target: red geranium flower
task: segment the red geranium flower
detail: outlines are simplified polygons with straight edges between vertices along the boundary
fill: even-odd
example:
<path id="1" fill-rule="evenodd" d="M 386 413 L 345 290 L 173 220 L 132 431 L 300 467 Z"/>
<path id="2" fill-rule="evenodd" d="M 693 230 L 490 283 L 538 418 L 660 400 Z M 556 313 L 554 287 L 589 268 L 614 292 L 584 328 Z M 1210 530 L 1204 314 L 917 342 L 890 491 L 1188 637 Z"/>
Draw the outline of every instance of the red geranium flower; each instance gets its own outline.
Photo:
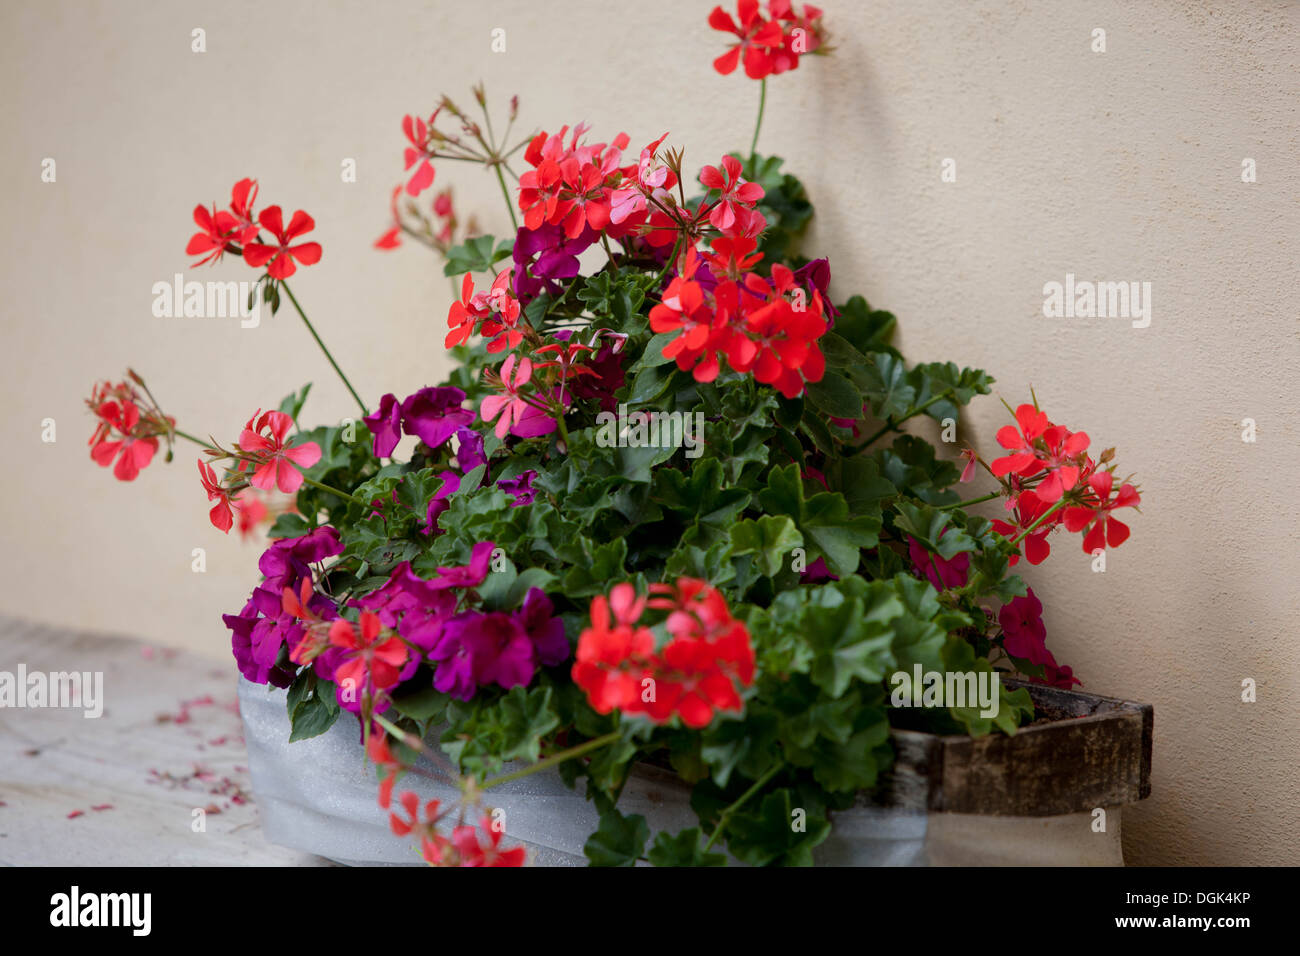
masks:
<path id="1" fill-rule="evenodd" d="M 303 477 L 298 468 L 308 468 L 320 461 L 321 449 L 315 442 L 306 442 L 290 447 L 285 438 L 294 421 L 288 414 L 277 411 L 259 412 L 246 424 L 238 442 L 240 449 L 252 458 L 255 469 L 248 482 L 254 487 L 266 491 L 276 486 L 284 494 L 295 494 L 303 483 Z"/>
<path id="2" fill-rule="evenodd" d="M 140 471 L 151 463 L 158 446 L 154 424 L 143 421 L 138 405 L 131 398 L 119 397 L 97 401 L 94 397 L 89 402 L 99 421 L 90 439 L 91 457 L 103 468 L 115 462 L 114 475 L 120 481 L 133 481 Z M 112 391 L 107 385 L 97 388 L 97 395 L 104 395 Z M 129 393 L 129 386 L 123 385 L 115 387 L 122 396 Z"/>
<path id="3" fill-rule="evenodd" d="M 989 467 L 994 477 L 1002 477 L 1013 472 L 1025 476 L 1033 475 L 1041 469 L 1034 442 L 1051 426 L 1047 416 L 1030 403 L 1019 405 L 1015 412 L 1018 427 L 1006 425 L 997 432 L 996 439 L 1003 448 L 1009 450 L 1011 454 L 994 460 Z"/>
<path id="4" fill-rule="evenodd" d="M 459 826 L 453 830 L 452 841 L 459 855 L 459 867 L 522 867 L 526 860 L 526 850 L 522 846 L 504 850 L 499 847 L 503 833 L 494 823 L 490 815 L 484 814 L 480 821 L 480 827 L 487 835 L 486 845 L 480 838 L 478 830 L 470 825 Z"/>
<path id="5" fill-rule="evenodd" d="M 405 819 L 394 813 L 390 814 L 390 828 L 395 835 L 403 837 L 415 834 L 420 837 L 422 855 L 429 864 L 436 865 L 442 864 L 452 843 L 446 838 L 437 833 L 436 828 L 440 805 L 438 800 L 430 800 L 424 806 L 422 820 L 418 794 L 406 790 L 399 796 L 399 802 L 406 815 Z M 387 802 L 381 799 L 381 806 L 388 806 Z"/>
<path id="6" fill-rule="evenodd" d="M 435 121 L 440 110 L 436 110 L 428 122 L 420 118 L 409 115 L 404 116 L 402 123 L 403 132 L 411 145 L 404 150 L 405 169 L 416 167 L 406 185 L 406 192 L 413 197 L 434 183 L 435 169 L 429 161 L 428 142 L 429 131 Z"/>
<path id="7" fill-rule="evenodd" d="M 1008 540 L 1012 540 L 1025 529 L 1032 527 L 1050 506 L 1042 501 L 1031 489 L 1020 492 L 1013 505 L 1016 520 L 1015 524 L 995 519 L 992 523 L 993 529 Z M 1020 541 L 1020 548 L 1031 565 L 1041 564 L 1050 555 L 1049 535 L 1060 523 L 1064 513 L 1057 511 Z M 1009 560 L 1009 566 L 1014 566 L 1020 558 L 1020 554 L 1012 554 Z"/>
<path id="8" fill-rule="evenodd" d="M 202 483 L 209 500 L 218 502 L 210 511 L 210 522 L 219 530 L 228 533 L 233 525 L 232 499 L 229 491 L 220 484 L 212 466 L 199 459 L 198 466 Z"/>
<path id="9" fill-rule="evenodd" d="M 287 230 L 283 224 L 281 207 L 274 205 L 264 209 L 259 218 L 260 225 L 272 233 L 279 245 L 273 246 L 251 241 L 244 249 L 245 262 L 257 269 L 269 262 L 268 273 L 272 279 L 283 280 L 293 275 L 297 268 L 295 260 L 305 266 L 317 263 L 323 253 L 319 243 L 309 242 L 291 245 L 296 238 L 314 229 L 314 220 L 302 210 L 295 211 Z"/>
<path id="10" fill-rule="evenodd" d="M 1124 482 L 1112 498 L 1114 477 L 1111 471 L 1099 471 L 1089 476 L 1087 483 L 1092 493 L 1081 506 L 1067 507 L 1064 511 L 1064 524 L 1070 532 L 1077 532 L 1091 526 L 1084 538 L 1082 548 L 1088 554 L 1108 546 L 1117 547 L 1130 537 L 1129 527 L 1111 515 L 1112 510 L 1123 507 L 1136 507 L 1140 502 L 1140 497 L 1133 485 Z"/>
<path id="11" fill-rule="evenodd" d="M 359 626 L 342 619 L 335 620 L 329 631 L 329 640 L 333 646 L 344 650 L 346 660 L 335 669 L 335 681 L 340 684 L 350 680 L 355 688 L 372 687 L 382 691 L 398 683 L 401 668 L 408 662 L 409 653 L 406 644 L 397 636 L 385 633 L 378 615 L 364 610 L 360 615 Z"/>
<path id="12" fill-rule="evenodd" d="M 738 5 L 739 26 L 720 6 L 714 8 L 707 21 L 713 29 L 734 34 L 738 37 L 738 42 L 731 47 L 728 52 L 715 59 L 713 65 L 720 74 L 726 75 L 733 72 L 743 56 L 745 73 L 751 78 L 761 79 L 772 73 L 774 68 L 772 52 L 782 46 L 784 39 L 782 29 L 778 23 L 766 20 L 759 14 L 758 0 L 739 0 Z"/>
<path id="13" fill-rule="evenodd" d="M 203 256 L 190 267 L 192 268 L 220 260 L 238 225 L 234 218 L 228 213 L 216 210 L 215 205 L 211 209 L 201 204 L 195 207 L 193 217 L 200 230 L 192 236 L 186 247 L 186 254 Z"/>
<path id="14" fill-rule="evenodd" d="M 608 604 L 603 596 L 594 597 L 591 607 L 592 627 L 581 633 L 572 674 L 575 682 L 586 691 L 594 709 L 604 714 L 616 709 L 626 714 L 641 714 L 658 724 L 679 716 L 687 726 L 698 728 L 708 725 L 717 711 L 740 711 L 744 707 L 736 685 L 749 686 L 754 678 L 755 658 L 746 627 L 731 616 L 724 598 L 715 588 L 698 579 L 682 578 L 674 585 L 652 585 L 652 593 L 668 595 L 645 600 L 627 583 L 614 586 Z M 665 625 L 671 637 L 660 653 L 655 653 L 653 632 L 638 623 L 646 606 L 669 611 Z M 616 626 L 610 627 L 609 610 L 613 607 Z"/>

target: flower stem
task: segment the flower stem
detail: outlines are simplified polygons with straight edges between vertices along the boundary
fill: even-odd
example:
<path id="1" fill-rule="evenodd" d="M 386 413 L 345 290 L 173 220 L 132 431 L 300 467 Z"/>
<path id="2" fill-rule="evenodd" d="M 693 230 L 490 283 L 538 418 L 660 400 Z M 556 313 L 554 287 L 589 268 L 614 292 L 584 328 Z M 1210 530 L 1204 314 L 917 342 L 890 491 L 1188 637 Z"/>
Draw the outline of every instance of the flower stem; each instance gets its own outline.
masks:
<path id="1" fill-rule="evenodd" d="M 962 508 L 1001 497 L 1002 493 L 1000 490 L 977 498 L 939 506 L 936 506 L 935 510 L 944 510 L 956 508 Z"/>
<path id="2" fill-rule="evenodd" d="M 304 475 L 303 478 L 304 483 L 310 486 L 326 492 L 356 504 L 364 508 L 371 507 L 368 503 L 352 495 L 331 486 L 314 480 L 309 478 Z"/>
<path id="3" fill-rule="evenodd" d="M 1018 545 L 1025 537 L 1031 533 L 1049 517 L 1066 505 L 1066 499 L 1063 495 L 1055 504 L 1041 515 L 1032 523 L 1017 535 L 1011 542 L 1014 545 Z"/>
<path id="4" fill-rule="evenodd" d="M 920 414 L 932 405 L 943 399 L 951 396 L 949 389 L 930 398 L 921 405 L 911 409 L 904 415 L 896 420 L 891 417 L 886 424 L 859 446 L 853 453 L 857 453 L 863 451 L 875 441 L 890 431 L 899 431 L 898 426 L 913 417 Z"/>
<path id="5" fill-rule="evenodd" d="M 656 290 L 661 286 L 669 271 L 674 266 L 684 237 L 684 233 L 679 233 L 669 258 L 656 278 L 655 283 Z"/>
<path id="6" fill-rule="evenodd" d="M 621 731 L 615 731 L 559 752 L 545 759 L 516 771 L 487 780 L 478 786 L 478 790 L 484 790 L 504 784 L 552 767 L 568 760 L 584 755 L 621 739 L 622 735 Z"/>
<path id="7" fill-rule="evenodd" d="M 766 92 L 766 77 L 760 81 L 760 101 L 755 130 L 751 144 L 751 161 L 756 155 L 756 147 L 763 120 L 765 106 Z"/>
<path id="8" fill-rule="evenodd" d="M 368 409 L 318 334 L 286 282 L 281 280 L 280 284 L 312 336 L 360 407 L 364 415 L 369 415 Z"/>
<path id="9" fill-rule="evenodd" d="M 713 831 L 703 849 L 705 853 L 711 848 L 722 833 L 733 815 L 766 784 L 781 769 L 782 764 L 778 762 L 765 773 L 743 794 L 733 803 L 723 810 Z"/>
<path id="10" fill-rule="evenodd" d="M 170 431 L 175 435 L 190 441 L 204 448 L 212 450 L 217 450 L 212 444 L 173 427 Z"/>
<path id="11" fill-rule="evenodd" d="M 519 227 L 515 211 L 501 168 L 501 163 L 494 163 L 494 169 L 500 185 L 514 229 L 517 233 Z"/>

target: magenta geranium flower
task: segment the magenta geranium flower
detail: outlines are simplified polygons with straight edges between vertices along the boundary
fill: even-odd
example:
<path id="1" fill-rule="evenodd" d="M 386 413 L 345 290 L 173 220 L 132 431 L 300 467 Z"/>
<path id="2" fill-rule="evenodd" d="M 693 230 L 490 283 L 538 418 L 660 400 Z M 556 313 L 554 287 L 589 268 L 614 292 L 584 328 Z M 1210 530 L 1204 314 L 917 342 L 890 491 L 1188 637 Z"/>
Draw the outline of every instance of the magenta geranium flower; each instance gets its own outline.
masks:
<path id="1" fill-rule="evenodd" d="M 430 448 L 438 448 L 448 440 L 462 427 L 467 426 L 474 420 L 474 412 L 461 406 L 466 396 L 464 390 L 451 386 L 422 388 L 405 399 L 401 405 L 401 412 L 403 428 L 407 434 L 417 436 Z"/>
<path id="2" fill-rule="evenodd" d="M 489 540 L 474 544 L 469 565 L 457 567 L 439 567 L 437 570 L 439 577 L 430 582 L 430 586 L 436 589 L 461 587 L 468 588 L 476 587 L 485 580 L 489 570 L 492 553 L 495 549 L 495 544 Z"/>
<path id="3" fill-rule="evenodd" d="M 999 622 L 1003 630 L 1003 646 L 1011 656 L 1028 660 L 1032 663 L 1042 665 L 1048 661 L 1048 653 L 1045 644 L 1046 633 L 1042 618 L 1042 604 L 1030 587 L 1025 596 L 1015 598 L 1000 609 Z"/>
<path id="4" fill-rule="evenodd" d="M 382 396 L 378 410 L 362 419 L 373 435 L 373 452 L 377 458 L 390 457 L 401 437 L 401 405 L 392 393 Z"/>

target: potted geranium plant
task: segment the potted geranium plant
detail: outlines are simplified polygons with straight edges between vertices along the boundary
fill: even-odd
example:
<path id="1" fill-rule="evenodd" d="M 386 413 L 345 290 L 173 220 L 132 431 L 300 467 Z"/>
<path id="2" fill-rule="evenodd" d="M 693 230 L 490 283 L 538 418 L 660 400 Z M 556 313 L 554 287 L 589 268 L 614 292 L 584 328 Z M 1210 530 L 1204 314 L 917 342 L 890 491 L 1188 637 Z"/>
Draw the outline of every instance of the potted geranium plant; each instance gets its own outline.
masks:
<path id="1" fill-rule="evenodd" d="M 798 245 L 813 208 L 802 184 L 757 147 L 767 80 L 828 49 L 820 10 L 741 0 L 737 19 L 715 8 L 708 23 L 737 41 L 714 65 L 761 81 L 758 122 L 749 152 L 720 157 L 692 176 L 665 133 L 627 156 L 627 134 L 596 142 L 584 125 L 512 139 L 517 99 L 498 138 L 482 87 L 473 90 L 482 122 L 444 97 L 430 116 L 404 117 L 406 180 L 392 194 L 392 224 L 375 245 L 388 250 L 411 238 L 436 250 L 457 286 L 444 340 L 457 367 L 443 383 L 366 403 L 325 351 L 361 410 L 360 419 L 295 432 L 308 389 L 253 415 L 227 443 L 181 432 L 136 376 L 94 389 L 92 457 L 132 481 L 162 443 L 195 442 L 213 526 L 225 532 L 276 511 L 252 598 L 226 621 L 244 685 L 286 689 L 285 732 L 300 740 L 331 732 L 345 710 L 352 748 L 377 767 L 378 803 L 431 864 L 510 865 L 524 860 L 508 823 L 489 811 L 493 788 L 544 771 L 586 796 L 600 820 L 585 850 L 594 862 L 683 864 L 808 862 L 841 810 L 901 789 L 896 754 L 932 761 L 919 807 L 980 813 L 932 763 L 976 740 L 1004 740 L 1037 717 L 1092 715 L 1074 729 L 1122 749 L 1071 807 L 1038 786 L 1037 809 L 1018 790 L 990 813 L 1064 813 L 1145 796 L 1150 711 L 1068 692 L 1079 680 L 1046 649 L 1041 603 L 1013 568 L 1046 559 L 1054 536 L 1074 533 L 1087 553 L 1121 545 L 1129 532 L 1115 512 L 1139 504 L 1139 494 L 1085 433 L 1051 421 L 1035 400 L 1017 405 L 989 458 L 904 430 L 924 417 L 954 433 L 965 405 L 993 384 L 984 372 L 941 361 L 908 366 L 890 343 L 896 320 L 855 295 L 832 300 L 828 259 L 805 259 Z M 325 349 L 286 280 L 322 259 L 307 213 L 256 207 L 257 183 L 243 179 L 226 209 L 199 206 L 188 251 L 207 263 L 234 255 L 260 271 L 260 294 L 274 312 L 286 297 Z M 443 159 L 479 162 L 500 181 L 515 234 L 503 239 L 463 230 L 446 190 L 422 208 Z M 630 777 L 665 773 L 697 814 L 693 825 L 656 833 L 619 806 Z M 1027 772 L 1004 746 L 971 749 L 1009 773 Z M 433 801 L 408 788 L 423 772 L 453 785 Z M 984 472 L 992 490 L 964 498 L 957 488 Z M 997 499 L 1007 507 L 996 521 L 968 509 Z M 395 454 L 404 435 L 417 440 L 410 455 Z"/>

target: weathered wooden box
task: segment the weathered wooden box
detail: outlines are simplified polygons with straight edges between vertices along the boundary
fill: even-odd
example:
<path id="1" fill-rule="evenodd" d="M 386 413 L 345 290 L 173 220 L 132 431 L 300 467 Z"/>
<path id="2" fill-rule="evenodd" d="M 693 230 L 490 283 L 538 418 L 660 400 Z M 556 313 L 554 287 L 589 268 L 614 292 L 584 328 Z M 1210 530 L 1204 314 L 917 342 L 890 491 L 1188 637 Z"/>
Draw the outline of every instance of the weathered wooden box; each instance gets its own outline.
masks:
<path id="1" fill-rule="evenodd" d="M 1076 813 L 1134 803 L 1150 795 L 1153 713 L 1151 705 L 1006 679 L 1005 687 L 1026 687 L 1035 704 L 1036 720 L 1010 737 L 996 733 L 978 739 L 962 735 L 944 736 L 897 729 L 891 733 L 897 750 L 895 765 L 878 790 L 864 803 L 927 812 L 1040 817 Z"/>

